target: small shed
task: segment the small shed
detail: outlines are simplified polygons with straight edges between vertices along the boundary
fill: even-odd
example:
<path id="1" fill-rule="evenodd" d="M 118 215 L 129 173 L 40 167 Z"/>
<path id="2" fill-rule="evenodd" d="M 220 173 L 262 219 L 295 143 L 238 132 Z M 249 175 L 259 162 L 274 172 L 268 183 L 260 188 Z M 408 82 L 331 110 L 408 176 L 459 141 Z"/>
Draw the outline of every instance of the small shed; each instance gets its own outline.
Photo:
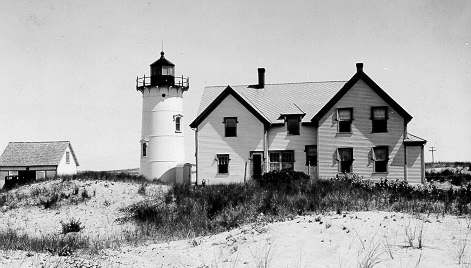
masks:
<path id="1" fill-rule="evenodd" d="M 17 180 L 19 183 L 48 178 L 52 178 L 58 175 L 73 175 L 77 173 L 77 168 L 79 164 L 76 156 L 69 141 L 51 141 L 47 142 L 10 142 L 0 157 L 0 189 L 4 186 L 5 180 L 12 179 Z"/>

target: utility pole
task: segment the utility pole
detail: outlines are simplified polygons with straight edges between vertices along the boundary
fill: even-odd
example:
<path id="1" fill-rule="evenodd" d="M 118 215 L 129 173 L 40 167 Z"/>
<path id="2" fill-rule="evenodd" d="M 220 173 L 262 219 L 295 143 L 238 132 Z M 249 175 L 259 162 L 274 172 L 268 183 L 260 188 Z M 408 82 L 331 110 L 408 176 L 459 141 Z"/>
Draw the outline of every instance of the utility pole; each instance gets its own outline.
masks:
<path id="1" fill-rule="evenodd" d="M 434 149 L 436 148 L 432 146 L 433 147 L 430 147 L 429 151 L 431 152 L 432 156 L 432 166 L 434 163 L 434 152 L 438 150 Z"/>

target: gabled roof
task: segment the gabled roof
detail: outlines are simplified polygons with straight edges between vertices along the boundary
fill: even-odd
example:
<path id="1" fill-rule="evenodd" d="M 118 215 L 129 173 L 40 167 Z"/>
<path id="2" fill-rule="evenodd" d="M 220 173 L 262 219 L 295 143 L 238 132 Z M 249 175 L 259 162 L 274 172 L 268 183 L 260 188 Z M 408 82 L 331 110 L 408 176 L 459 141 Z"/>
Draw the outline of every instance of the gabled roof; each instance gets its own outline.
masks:
<path id="1" fill-rule="evenodd" d="M 199 116 L 189 125 L 194 128 L 217 106 L 228 93 L 226 90 L 231 89 L 231 93 L 235 96 L 247 107 L 249 107 L 256 112 L 258 117 L 263 118 L 262 122 L 270 124 L 284 123 L 282 115 L 306 113 L 302 120 L 303 123 L 317 123 L 317 122 L 357 81 L 362 80 L 400 114 L 404 117 L 407 122 L 411 120 L 412 117 L 369 77 L 362 70 L 363 64 L 357 64 L 357 73 L 348 81 L 303 82 L 299 83 L 265 84 L 263 88 L 255 88 L 248 85 L 224 86 L 210 86 L 205 88 L 202 97 L 199 109 Z"/>
<path id="2" fill-rule="evenodd" d="M 407 133 L 407 135 L 405 139 L 403 140 L 404 144 L 409 145 L 422 145 L 426 144 L 427 141 L 424 139 L 409 133 Z"/>
<path id="3" fill-rule="evenodd" d="M 367 85 L 381 97 L 393 108 L 408 122 L 412 119 L 412 116 L 409 114 L 395 101 L 382 89 L 369 77 L 363 72 L 363 63 L 357 63 L 357 72 L 333 97 L 311 120 L 315 123 L 319 120 L 343 97 L 354 84 L 360 80 L 364 81 Z"/>
<path id="4" fill-rule="evenodd" d="M 195 127 L 205 118 L 204 114 L 209 114 L 217 105 L 214 104 L 228 87 L 247 104 L 259 113 L 261 117 L 265 118 L 265 123 L 283 123 L 283 119 L 279 119 L 281 114 L 306 114 L 303 119 L 303 122 L 310 122 L 310 120 L 340 89 L 345 83 L 345 81 L 327 81 L 325 82 L 307 82 L 295 83 L 273 84 L 265 84 L 264 88 L 252 88 L 247 85 L 225 86 L 210 86 L 205 88 L 200 105 L 198 117 L 191 123 L 190 127 Z"/>
<path id="5" fill-rule="evenodd" d="M 256 109 L 254 105 L 250 103 L 230 86 L 227 86 L 197 117 L 190 125 L 190 127 L 194 128 L 196 127 L 229 95 L 231 95 L 234 97 L 262 122 L 265 124 L 270 124 L 270 122 L 260 111 Z"/>
<path id="6" fill-rule="evenodd" d="M 19 166 L 57 166 L 59 163 L 67 147 L 69 146 L 77 166 L 79 165 L 78 161 L 69 141 L 53 141 L 49 142 L 10 142 L 5 149 L 3 153 L 0 157 L 0 166 L 8 167 Z"/>

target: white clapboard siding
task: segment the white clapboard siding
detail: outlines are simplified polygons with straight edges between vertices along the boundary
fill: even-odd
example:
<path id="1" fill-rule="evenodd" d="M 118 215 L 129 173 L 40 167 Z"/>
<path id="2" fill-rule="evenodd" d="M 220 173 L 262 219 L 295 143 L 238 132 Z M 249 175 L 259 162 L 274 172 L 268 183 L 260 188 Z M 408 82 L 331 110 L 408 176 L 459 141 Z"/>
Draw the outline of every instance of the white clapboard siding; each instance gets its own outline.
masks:
<path id="1" fill-rule="evenodd" d="M 300 171 L 308 173 L 308 167 L 304 164 L 306 163 L 305 146 L 308 145 L 316 145 L 316 128 L 313 126 L 301 125 L 300 130 L 300 135 L 289 135 L 287 132 L 286 125 L 281 126 L 274 126 L 269 129 L 268 136 L 268 151 L 277 150 L 293 150 L 295 153 L 295 161 L 294 168 L 296 171 Z M 311 171 L 312 174 L 312 168 Z"/>
<path id="2" fill-rule="evenodd" d="M 69 145 L 64 152 L 60 161 L 57 167 L 57 174 L 60 175 L 72 175 L 77 174 L 77 162 L 76 164 L 75 159 L 73 156 L 70 145 Z M 69 155 L 69 163 L 66 162 L 66 156 L 67 152 Z"/>
<path id="3" fill-rule="evenodd" d="M 372 133 L 370 115 L 372 106 L 390 106 L 367 85 L 367 84 L 360 80 L 324 115 L 319 122 L 318 131 L 318 144 L 319 178 L 330 178 L 335 176 L 338 172 L 338 164 L 335 158 L 336 149 L 340 147 L 352 147 L 354 156 L 353 167 L 353 172 L 366 178 L 404 178 L 404 148 L 403 144 L 404 128 L 404 118 L 399 114 L 391 106 L 388 110 L 388 133 Z M 389 148 L 389 154 L 388 173 L 384 174 L 373 174 L 373 164 L 370 160 L 369 155 L 371 148 L 376 145 L 387 145 Z M 352 134 L 337 134 L 336 108 L 346 108 L 353 107 Z"/>
<path id="4" fill-rule="evenodd" d="M 422 147 L 420 146 L 412 146 L 408 145 L 406 148 L 407 156 L 407 181 L 410 183 L 421 183 L 422 173 L 422 158 L 421 160 Z"/>
<path id="5" fill-rule="evenodd" d="M 246 172 L 246 180 L 250 179 L 250 164 L 249 159 L 251 151 L 263 151 L 264 125 L 256 117 L 231 95 L 228 95 L 198 126 L 198 154 L 197 158 L 198 174 L 198 181 L 200 182 L 204 179 L 207 183 L 213 184 L 244 182 L 244 172 Z M 225 137 L 225 130 L 223 122 L 224 117 L 237 117 L 238 121 L 237 128 L 237 137 Z M 216 154 L 229 154 L 230 159 L 229 164 L 229 174 L 217 174 Z M 247 170 L 244 168 L 247 161 Z"/>

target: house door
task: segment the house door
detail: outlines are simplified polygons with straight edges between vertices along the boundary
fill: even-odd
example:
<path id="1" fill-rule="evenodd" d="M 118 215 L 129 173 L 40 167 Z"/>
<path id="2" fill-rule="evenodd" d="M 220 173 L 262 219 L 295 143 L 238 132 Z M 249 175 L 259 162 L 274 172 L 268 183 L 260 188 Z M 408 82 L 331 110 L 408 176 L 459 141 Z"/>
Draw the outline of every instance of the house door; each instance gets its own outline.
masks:
<path id="1" fill-rule="evenodd" d="M 252 163 L 252 168 L 251 166 L 252 174 L 252 178 L 254 179 L 258 179 L 261 177 L 263 169 L 262 165 L 263 165 L 262 157 L 263 157 L 262 153 L 252 153 L 251 161 Z"/>

